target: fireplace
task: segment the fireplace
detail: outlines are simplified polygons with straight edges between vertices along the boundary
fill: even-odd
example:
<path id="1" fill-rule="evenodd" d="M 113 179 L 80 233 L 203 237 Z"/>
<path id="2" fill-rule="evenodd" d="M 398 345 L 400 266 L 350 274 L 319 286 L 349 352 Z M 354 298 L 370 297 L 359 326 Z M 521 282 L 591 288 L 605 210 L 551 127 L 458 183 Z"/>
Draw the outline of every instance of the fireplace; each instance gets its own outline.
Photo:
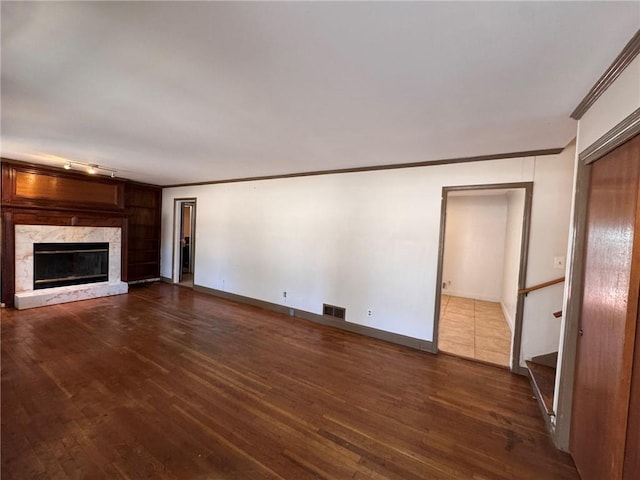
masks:
<path id="1" fill-rule="evenodd" d="M 108 281 L 109 249 L 109 242 L 87 242 L 83 243 L 34 243 L 34 290 L 73 285 L 78 285 Z"/>
<path id="2" fill-rule="evenodd" d="M 14 306 L 19 309 L 24 309 L 107 296 L 127 293 L 128 285 L 121 281 L 121 266 L 122 262 L 121 245 L 122 232 L 120 227 L 99 227 L 44 225 L 25 225 L 17 224 L 15 228 L 15 283 Z"/>

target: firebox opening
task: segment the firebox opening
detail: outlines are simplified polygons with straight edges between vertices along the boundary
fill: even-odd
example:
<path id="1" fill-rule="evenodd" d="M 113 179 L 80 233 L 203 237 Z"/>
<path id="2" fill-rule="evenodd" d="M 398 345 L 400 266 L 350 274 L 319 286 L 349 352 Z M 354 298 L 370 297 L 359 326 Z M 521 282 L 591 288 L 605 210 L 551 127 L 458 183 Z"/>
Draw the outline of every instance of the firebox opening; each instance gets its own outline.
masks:
<path id="1" fill-rule="evenodd" d="M 108 280 L 109 242 L 100 242 L 98 243 L 34 243 L 34 290 L 63 286 L 102 282 Z"/>

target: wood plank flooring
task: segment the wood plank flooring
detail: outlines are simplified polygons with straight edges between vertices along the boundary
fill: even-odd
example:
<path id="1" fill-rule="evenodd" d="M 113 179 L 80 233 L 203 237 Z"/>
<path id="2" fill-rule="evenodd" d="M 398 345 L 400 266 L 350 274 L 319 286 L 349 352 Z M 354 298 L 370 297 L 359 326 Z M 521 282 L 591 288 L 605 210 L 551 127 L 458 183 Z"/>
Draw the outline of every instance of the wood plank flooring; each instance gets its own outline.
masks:
<path id="1" fill-rule="evenodd" d="M 315 479 L 574 479 L 578 476 L 569 456 L 554 450 L 527 380 L 505 370 L 444 355 L 437 356 L 228 301 L 166 284 L 132 288 L 126 295 L 24 311 L 2 310 L 1 423 L 2 479 L 141 479 Z"/>

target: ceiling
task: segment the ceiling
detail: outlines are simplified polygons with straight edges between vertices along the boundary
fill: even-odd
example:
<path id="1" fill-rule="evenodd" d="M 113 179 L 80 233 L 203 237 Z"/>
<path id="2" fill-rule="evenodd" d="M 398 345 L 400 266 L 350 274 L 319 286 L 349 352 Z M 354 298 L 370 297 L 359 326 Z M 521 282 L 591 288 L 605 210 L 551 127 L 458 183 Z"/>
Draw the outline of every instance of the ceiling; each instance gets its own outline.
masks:
<path id="1" fill-rule="evenodd" d="M 348 2 L 2 2 L 2 107 L 2 153 L 3 157 L 61 166 L 65 159 L 115 168 L 117 176 L 162 185 L 423 161 L 562 147 L 574 138 L 577 125 L 568 116 L 640 27 L 640 2 L 607 2 Z"/>

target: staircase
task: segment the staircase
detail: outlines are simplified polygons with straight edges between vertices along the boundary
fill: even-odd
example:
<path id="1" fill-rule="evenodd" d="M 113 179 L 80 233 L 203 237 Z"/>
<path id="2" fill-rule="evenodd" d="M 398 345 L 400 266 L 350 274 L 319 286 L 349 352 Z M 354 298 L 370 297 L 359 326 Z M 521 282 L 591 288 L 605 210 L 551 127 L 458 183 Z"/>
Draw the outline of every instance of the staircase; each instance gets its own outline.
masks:
<path id="1" fill-rule="evenodd" d="M 558 351 L 534 357 L 530 360 L 526 360 L 528 372 L 533 391 L 549 428 L 554 424 L 555 414 L 553 408 Z M 562 318 L 562 311 L 553 313 L 555 318 Z"/>
<path id="2" fill-rule="evenodd" d="M 548 417 L 554 416 L 553 406 L 556 372 L 556 368 L 558 352 L 555 352 L 544 355 L 538 356 L 526 361 L 527 368 L 534 393 L 543 413 Z"/>

